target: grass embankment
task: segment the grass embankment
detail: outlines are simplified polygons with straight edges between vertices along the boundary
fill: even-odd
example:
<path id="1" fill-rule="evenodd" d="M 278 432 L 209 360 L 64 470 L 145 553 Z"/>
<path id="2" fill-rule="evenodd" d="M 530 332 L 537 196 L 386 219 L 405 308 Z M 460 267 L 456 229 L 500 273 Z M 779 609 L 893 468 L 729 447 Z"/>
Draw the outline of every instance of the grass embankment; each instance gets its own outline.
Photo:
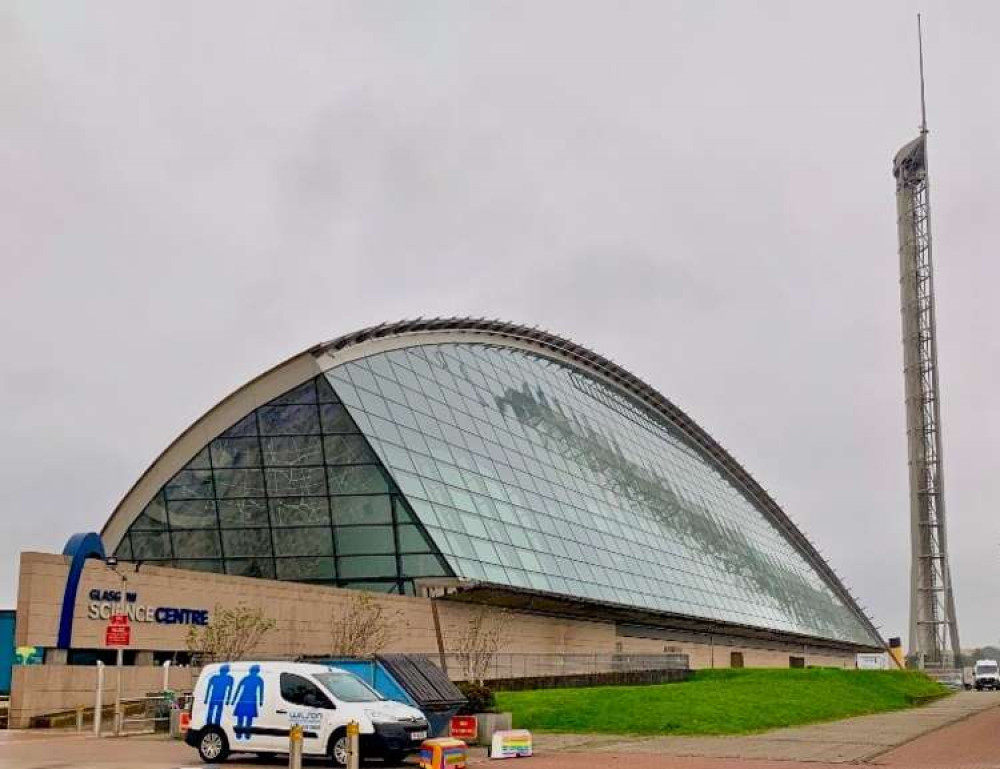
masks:
<path id="1" fill-rule="evenodd" d="M 908 708 L 913 698 L 944 693 L 945 689 L 921 673 L 897 671 L 854 671 L 830 669 L 783 670 L 698 670 L 688 682 L 659 685 L 555 689 L 518 692 L 497 692 L 499 709 L 512 712 L 515 727 L 552 732 L 656 735 L 663 734 L 707 735 L 744 733 Z"/>

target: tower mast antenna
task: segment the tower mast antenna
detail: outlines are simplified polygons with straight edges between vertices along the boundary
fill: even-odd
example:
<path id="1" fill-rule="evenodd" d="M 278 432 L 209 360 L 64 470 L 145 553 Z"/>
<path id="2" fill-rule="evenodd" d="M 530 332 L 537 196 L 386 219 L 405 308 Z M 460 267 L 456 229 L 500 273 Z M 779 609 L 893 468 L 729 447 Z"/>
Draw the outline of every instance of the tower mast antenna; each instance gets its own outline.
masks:
<path id="1" fill-rule="evenodd" d="M 925 93 L 924 68 L 924 63 L 922 41 L 922 33 L 921 14 L 917 13 L 918 31 L 919 70 L 920 82 L 921 121 L 920 133 L 923 135 L 928 133 L 927 125 Z"/>
<path id="2" fill-rule="evenodd" d="M 920 668 L 947 669 L 961 668 L 961 654 L 948 552 L 945 502 L 932 249 L 929 181 L 927 157 L 927 130 L 921 15 L 917 14 L 920 75 L 921 121 L 919 136 L 906 144 L 894 156 L 893 166 L 896 188 L 904 362 L 904 395 L 906 414 L 910 491 L 911 537 L 910 653 Z"/>

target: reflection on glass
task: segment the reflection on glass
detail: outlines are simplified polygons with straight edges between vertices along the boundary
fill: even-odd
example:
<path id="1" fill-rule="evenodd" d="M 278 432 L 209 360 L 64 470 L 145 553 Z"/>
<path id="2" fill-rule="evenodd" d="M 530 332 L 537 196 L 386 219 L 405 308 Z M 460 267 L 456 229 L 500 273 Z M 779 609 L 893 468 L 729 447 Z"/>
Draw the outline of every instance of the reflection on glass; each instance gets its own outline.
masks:
<path id="1" fill-rule="evenodd" d="M 358 425 L 370 424 L 374 450 L 427 525 L 443 527 L 433 535 L 456 572 L 464 576 L 659 610 L 816 636 L 871 643 L 865 628 L 798 551 L 710 460 L 693 449 L 670 425 L 581 371 L 523 351 L 483 344 L 440 344 L 381 353 L 333 368 L 326 374 Z M 409 531 L 397 528 L 398 547 L 409 548 Z"/>
<path id="2" fill-rule="evenodd" d="M 382 468 L 377 457 L 325 377 L 319 377 L 292 390 L 241 419 L 203 449 L 148 503 L 116 550 L 117 556 L 243 576 L 360 586 L 382 592 L 413 594 L 412 579 L 451 573 L 436 556 L 437 549 L 408 510 L 407 504 Z M 399 548 L 410 555 L 411 572 L 399 570 Z M 406 526 L 397 546 L 396 525 Z M 368 567 L 359 562 L 373 556 Z"/>

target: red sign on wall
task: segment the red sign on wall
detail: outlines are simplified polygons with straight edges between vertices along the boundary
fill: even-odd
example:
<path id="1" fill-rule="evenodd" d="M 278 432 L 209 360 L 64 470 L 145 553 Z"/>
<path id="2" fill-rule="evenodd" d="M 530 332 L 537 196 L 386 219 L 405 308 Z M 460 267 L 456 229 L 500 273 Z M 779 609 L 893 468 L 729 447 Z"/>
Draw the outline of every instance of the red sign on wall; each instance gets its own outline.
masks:
<path id="1" fill-rule="evenodd" d="M 475 740 L 477 733 L 477 718 L 474 716 L 456 716 L 451 719 L 450 726 L 450 736 L 453 738 L 467 740 Z"/>
<path id="2" fill-rule="evenodd" d="M 127 615 L 113 615 L 106 629 L 105 640 L 106 647 L 126 647 L 130 645 L 130 627 Z"/>

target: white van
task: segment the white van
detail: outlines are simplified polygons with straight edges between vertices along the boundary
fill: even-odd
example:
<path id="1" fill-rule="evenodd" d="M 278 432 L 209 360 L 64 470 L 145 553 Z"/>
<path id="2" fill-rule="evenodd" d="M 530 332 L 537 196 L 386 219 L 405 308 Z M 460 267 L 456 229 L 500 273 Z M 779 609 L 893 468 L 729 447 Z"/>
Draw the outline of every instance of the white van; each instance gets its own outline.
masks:
<path id="1" fill-rule="evenodd" d="M 359 722 L 361 757 L 381 756 L 388 762 L 398 763 L 408 754 L 418 749 L 428 734 L 428 722 L 419 710 L 405 704 L 385 699 L 354 674 L 325 665 L 283 662 L 234 662 L 208 665 L 202 670 L 194 690 L 190 727 L 185 738 L 187 744 L 197 749 L 203 762 L 223 762 L 231 752 L 288 753 L 290 726 L 303 725 L 303 751 L 305 755 L 327 755 L 338 766 L 345 766 L 347 761 L 346 725 L 351 721 Z"/>
<path id="2" fill-rule="evenodd" d="M 1000 689 L 1000 669 L 996 660 L 988 659 L 982 659 L 975 662 L 974 673 L 974 685 L 976 690 L 980 691 L 984 689 Z"/>

